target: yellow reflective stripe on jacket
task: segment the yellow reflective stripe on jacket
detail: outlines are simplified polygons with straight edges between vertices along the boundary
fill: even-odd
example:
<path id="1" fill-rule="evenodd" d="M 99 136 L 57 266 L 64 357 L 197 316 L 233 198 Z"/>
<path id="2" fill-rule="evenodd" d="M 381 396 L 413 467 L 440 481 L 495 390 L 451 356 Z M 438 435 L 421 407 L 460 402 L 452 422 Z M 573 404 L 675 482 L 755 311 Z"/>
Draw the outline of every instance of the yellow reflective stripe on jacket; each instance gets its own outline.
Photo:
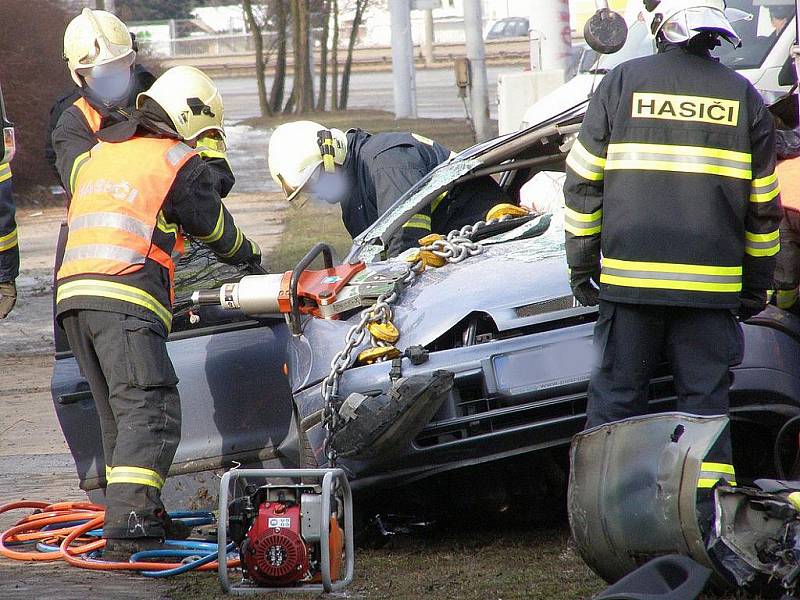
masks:
<path id="1" fill-rule="evenodd" d="M 579 140 L 576 140 L 566 160 L 566 164 L 577 174 L 585 179 L 593 181 L 601 181 L 604 177 L 604 170 L 606 166 L 606 159 L 597 156 L 591 153 L 583 146 Z"/>
<path id="2" fill-rule="evenodd" d="M 108 465 L 105 465 L 105 475 L 106 479 L 110 476 L 112 468 Z"/>
<path id="3" fill-rule="evenodd" d="M 234 244 L 229 252 L 220 254 L 221 257 L 225 258 L 229 258 L 236 254 L 240 248 L 242 244 L 243 240 L 243 235 L 240 229 L 237 226 L 236 231 L 237 232 L 236 237 Z"/>
<path id="4" fill-rule="evenodd" d="M 11 232 L 7 234 L 0 237 L 0 252 L 8 251 L 18 245 L 18 237 L 17 228 L 15 227 Z"/>
<path id="5" fill-rule="evenodd" d="M 75 183 L 79 172 L 82 166 L 87 162 L 90 157 L 91 152 L 87 151 L 79 155 L 75 160 L 72 167 L 69 180 L 69 184 L 70 192 L 74 194 L 75 187 Z"/>
<path id="6" fill-rule="evenodd" d="M 448 192 L 444 191 L 439 195 L 435 198 L 431 204 L 431 214 L 435 213 L 439 206 L 446 197 Z"/>
<path id="7" fill-rule="evenodd" d="M 222 236 L 224 232 L 224 209 L 222 204 L 220 204 L 220 211 L 215 225 L 211 233 L 205 236 L 193 236 L 199 241 L 206 243 L 212 243 L 218 241 Z"/>
<path id="8" fill-rule="evenodd" d="M 58 285 L 56 303 L 61 302 L 74 297 L 87 296 L 104 297 L 132 303 L 143 307 L 154 313 L 165 325 L 167 332 L 171 329 L 172 314 L 171 310 L 159 302 L 150 294 L 138 288 L 128 285 L 105 280 L 85 279 L 81 279 Z"/>
<path id="9" fill-rule="evenodd" d="M 750 201 L 758 203 L 768 202 L 780 194 L 780 188 L 777 175 L 774 171 L 771 175 L 753 180 L 751 186 Z"/>
<path id="10" fill-rule="evenodd" d="M 423 214 L 417 213 L 410 218 L 402 227 L 405 228 L 415 228 L 424 229 L 430 231 L 432 227 L 431 217 L 427 215 Z"/>
<path id="11" fill-rule="evenodd" d="M 608 258 L 603 258 L 600 279 L 602 283 L 626 287 L 732 293 L 742 291 L 742 267 L 722 267 L 703 265 L 630 261 Z"/>
<path id="12" fill-rule="evenodd" d="M 594 235 L 601 232 L 602 228 L 602 219 L 603 211 L 601 209 L 589 214 L 579 212 L 565 206 L 565 230 L 576 236 L 585 236 Z"/>
<path id="13" fill-rule="evenodd" d="M 741 179 L 752 179 L 751 154 L 717 148 L 690 146 L 636 143 L 609 144 L 605 170 L 652 170 L 716 175 Z"/>
<path id="14" fill-rule="evenodd" d="M 800 294 L 796 288 L 789 290 L 776 290 L 776 296 L 777 306 L 782 309 L 786 310 L 792 307 L 800 297 Z"/>
<path id="15" fill-rule="evenodd" d="M 159 211 L 156 224 L 159 230 L 167 234 L 172 234 L 177 238 L 179 234 L 178 226 L 173 223 L 168 223 L 162 211 Z"/>
<path id="16" fill-rule="evenodd" d="M 107 478 L 107 485 L 120 484 L 124 483 L 149 486 L 159 489 L 163 488 L 164 480 L 160 474 L 153 470 L 139 467 L 127 466 L 116 466 L 111 468 Z"/>
<path id="17" fill-rule="evenodd" d="M 720 480 L 724 480 L 729 485 L 736 486 L 735 475 L 735 471 L 733 465 L 725 463 L 707 462 L 702 462 L 697 487 L 701 489 L 706 489 L 713 488 Z"/>
<path id="18" fill-rule="evenodd" d="M 0 165 L 0 182 L 6 181 L 12 177 L 11 168 L 9 162 L 4 164 Z"/>
<path id="19" fill-rule="evenodd" d="M 764 257 L 776 255 L 780 248 L 780 234 L 779 229 L 775 231 L 763 234 L 758 234 L 747 231 L 745 233 L 745 253 L 751 256 L 758 257 Z"/>

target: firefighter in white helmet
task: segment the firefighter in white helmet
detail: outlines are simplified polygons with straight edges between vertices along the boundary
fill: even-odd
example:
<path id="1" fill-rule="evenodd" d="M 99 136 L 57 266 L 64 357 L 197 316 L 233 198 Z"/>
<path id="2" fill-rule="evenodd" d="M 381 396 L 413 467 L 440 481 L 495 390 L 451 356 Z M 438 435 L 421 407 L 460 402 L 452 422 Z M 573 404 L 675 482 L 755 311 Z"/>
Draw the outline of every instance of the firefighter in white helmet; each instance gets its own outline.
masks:
<path id="1" fill-rule="evenodd" d="M 648 392 L 656 367 L 666 359 L 671 364 L 679 411 L 701 415 L 727 415 L 729 408 L 730 366 L 742 360 L 743 334 L 739 323 L 764 310 L 779 248 L 780 194 L 775 171 L 775 134 L 771 115 L 751 83 L 713 58 L 710 51 L 724 42 L 738 46 L 741 41 L 726 15 L 724 0 L 644 0 L 644 13 L 658 44 L 657 54 L 624 62 L 605 75 L 591 99 L 580 132 L 568 155 L 565 185 L 565 247 L 574 297 L 583 305 L 600 305 L 593 338 L 599 357 L 588 391 L 587 428 L 647 413 L 650 409 Z M 696 488 L 702 533 L 710 532 L 714 491 L 718 483 L 735 482 L 729 433 L 726 429 L 707 456 Z"/>
<path id="2" fill-rule="evenodd" d="M 68 218 L 69 233 L 62 262 L 56 276 L 56 313 L 79 365 L 90 386 L 101 425 L 106 483 L 106 514 L 103 535 L 108 541 L 106 558 L 127 560 L 132 552 L 158 547 L 163 539 L 187 534 L 168 519 L 160 495 L 180 438 L 181 413 L 176 376 L 165 345 L 172 323 L 173 282 L 176 257 L 183 253 L 184 232 L 208 246 L 222 262 L 260 269 L 260 249 L 244 235 L 222 203 L 208 162 L 200 156 L 198 141 L 221 130 L 223 104 L 213 83 L 198 69 L 177 67 L 163 74 L 147 93 L 140 94 L 130 119 L 99 131 L 99 141 L 76 174 Z"/>
<path id="3" fill-rule="evenodd" d="M 424 176 L 453 155 L 449 149 L 434 141 L 416 134 L 388 132 L 372 134 L 360 129 L 351 129 L 345 132 L 310 121 L 299 121 L 281 125 L 275 129 L 269 141 L 268 162 L 271 175 L 293 205 L 302 205 L 309 196 L 332 203 L 340 203 L 344 225 L 353 238 L 363 232 Z M 497 204 L 509 202 L 506 195 L 491 177 L 482 177 L 442 195 L 417 213 L 393 236 L 388 245 L 388 256 L 394 256 L 411 247 L 419 246 L 419 239 L 433 233 L 445 233 L 486 218 L 487 211 Z"/>

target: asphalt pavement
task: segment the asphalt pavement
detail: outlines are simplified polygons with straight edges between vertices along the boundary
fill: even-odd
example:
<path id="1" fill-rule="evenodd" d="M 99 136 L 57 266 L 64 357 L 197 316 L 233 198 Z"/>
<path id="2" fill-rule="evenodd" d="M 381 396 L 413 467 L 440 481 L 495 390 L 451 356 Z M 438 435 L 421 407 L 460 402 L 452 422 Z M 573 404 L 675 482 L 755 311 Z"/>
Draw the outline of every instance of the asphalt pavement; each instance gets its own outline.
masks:
<path id="1" fill-rule="evenodd" d="M 236 125 L 239 121 L 260 115 L 256 78 L 220 78 L 216 80 L 225 104 L 225 119 L 230 158 L 237 181 L 234 191 L 242 193 L 251 193 L 280 191 L 268 174 L 266 163 L 266 150 L 270 133 L 244 125 Z M 446 69 L 418 70 L 416 75 L 418 118 L 462 118 L 465 114 L 463 101 L 457 94 L 453 71 Z M 368 109 L 393 111 L 393 82 L 391 72 L 354 72 L 351 77 L 350 96 L 347 108 L 354 110 Z M 488 67 L 490 117 L 497 119 L 497 103 L 496 99 L 497 79 L 500 73 L 520 72 L 521 66 Z M 288 95 L 291 86 L 291 78 L 287 78 L 286 87 Z M 272 82 L 268 79 L 268 90 Z M 314 118 L 312 114 L 305 118 Z"/>
<path id="2" fill-rule="evenodd" d="M 462 100 L 458 97 L 453 70 L 447 69 L 427 69 L 416 71 L 416 79 L 418 116 L 426 118 L 452 118 L 464 116 L 464 108 Z M 373 109 L 393 111 L 393 78 L 391 72 L 354 72 L 351 76 L 350 93 L 348 109 Z M 259 108 L 255 78 L 218 78 L 217 83 L 225 101 L 226 120 L 232 123 L 244 119 L 258 115 Z M 496 84 L 498 75 L 502 73 L 520 72 L 523 68 L 519 66 L 488 67 L 490 114 L 493 119 L 497 118 Z M 291 76 L 286 81 L 287 94 L 291 87 Z M 266 86 L 271 87 L 272 81 L 268 78 Z"/>

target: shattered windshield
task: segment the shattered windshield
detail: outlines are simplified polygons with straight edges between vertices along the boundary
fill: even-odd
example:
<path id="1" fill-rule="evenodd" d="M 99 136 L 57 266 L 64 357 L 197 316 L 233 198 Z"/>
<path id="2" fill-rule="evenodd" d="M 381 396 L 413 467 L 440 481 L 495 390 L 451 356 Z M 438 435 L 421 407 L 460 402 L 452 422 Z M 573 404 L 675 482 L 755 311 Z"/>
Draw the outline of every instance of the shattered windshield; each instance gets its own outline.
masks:
<path id="1" fill-rule="evenodd" d="M 741 48 L 735 48 L 730 44 L 724 43 L 714 51 L 714 55 L 724 64 L 730 68 L 740 70 L 758 68 L 778 41 L 782 32 L 788 27 L 793 27 L 794 3 L 790 0 L 727 0 L 727 8 L 743 11 L 744 15 L 739 13 L 733 25 L 742 42 Z"/>

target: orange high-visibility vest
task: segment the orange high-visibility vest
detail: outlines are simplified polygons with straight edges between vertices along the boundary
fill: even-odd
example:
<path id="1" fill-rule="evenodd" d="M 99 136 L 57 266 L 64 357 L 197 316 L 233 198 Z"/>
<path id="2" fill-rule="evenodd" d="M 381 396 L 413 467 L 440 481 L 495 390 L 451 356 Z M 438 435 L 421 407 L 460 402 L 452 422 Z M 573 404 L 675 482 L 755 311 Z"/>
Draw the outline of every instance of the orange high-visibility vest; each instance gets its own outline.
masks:
<path id="1" fill-rule="evenodd" d="M 101 129 L 102 119 L 101 115 L 84 97 L 80 97 L 72 104 L 79 109 L 93 133 L 97 133 Z"/>
<path id="2" fill-rule="evenodd" d="M 779 162 L 776 168 L 776 172 L 781 190 L 781 200 L 784 209 L 792 210 L 800 212 L 800 157 Z"/>
<path id="3" fill-rule="evenodd" d="M 179 170 L 197 152 L 185 144 L 172 139 L 138 137 L 119 143 L 100 142 L 91 151 L 90 157 L 77 175 L 74 193 L 68 212 L 68 224 L 69 232 L 62 265 L 58 272 L 57 279 L 86 274 L 125 275 L 141 269 L 148 258 L 168 269 L 171 295 L 174 270 L 173 254 L 179 256 L 183 251 L 183 237 L 175 230 L 175 240 L 166 247 L 160 247 L 153 242 L 153 234 L 159 223 L 166 229 L 161 209 Z"/>

